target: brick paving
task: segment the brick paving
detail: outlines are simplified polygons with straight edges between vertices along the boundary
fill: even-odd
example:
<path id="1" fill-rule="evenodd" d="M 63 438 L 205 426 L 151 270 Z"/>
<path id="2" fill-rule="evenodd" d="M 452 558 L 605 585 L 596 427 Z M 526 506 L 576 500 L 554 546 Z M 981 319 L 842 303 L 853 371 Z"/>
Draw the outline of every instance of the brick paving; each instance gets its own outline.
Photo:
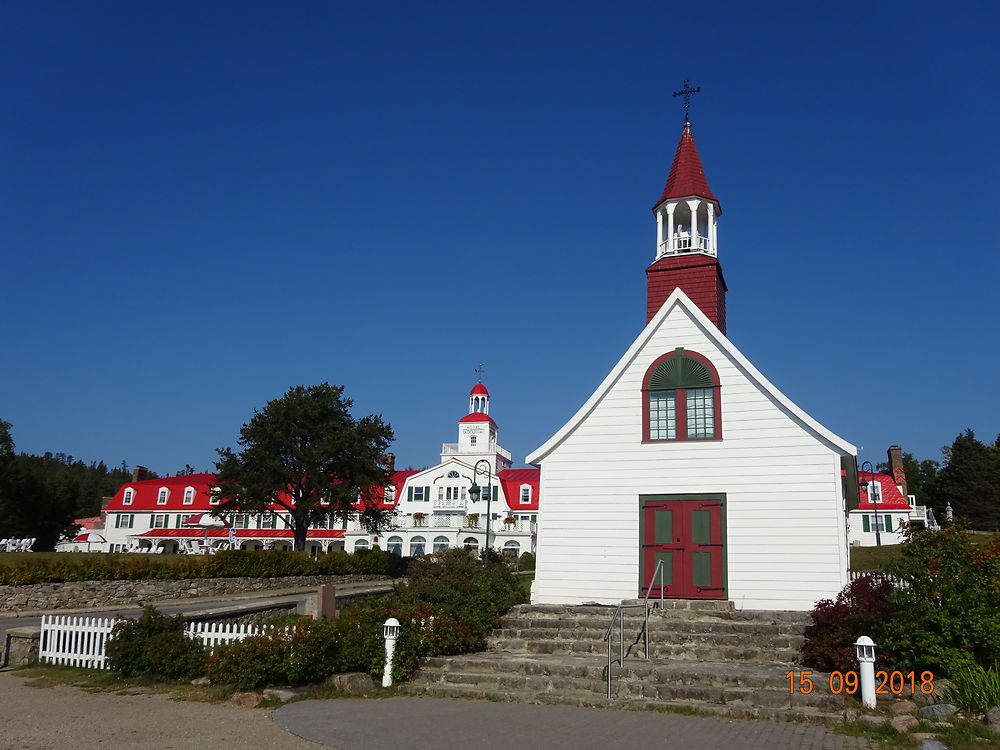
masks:
<path id="1" fill-rule="evenodd" d="M 402 747 L 435 747 L 445 744 L 469 750 L 509 747 L 528 748 L 572 748 L 576 750 L 632 750 L 642 746 L 708 750 L 735 748 L 742 750 L 845 750 L 870 747 L 866 739 L 839 735 L 823 727 L 801 724 L 693 716 L 665 713 L 417 697 L 398 697 L 385 699 L 346 699 L 290 703 L 275 711 L 272 718 L 280 726 L 298 736 L 340 750 L 398 750 Z"/>

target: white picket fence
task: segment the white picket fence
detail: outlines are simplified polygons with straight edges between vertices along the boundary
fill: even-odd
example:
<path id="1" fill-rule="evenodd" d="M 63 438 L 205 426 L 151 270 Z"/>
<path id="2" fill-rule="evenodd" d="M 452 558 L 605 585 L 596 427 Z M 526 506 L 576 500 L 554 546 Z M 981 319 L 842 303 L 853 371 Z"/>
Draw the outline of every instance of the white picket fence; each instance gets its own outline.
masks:
<path id="1" fill-rule="evenodd" d="M 242 640 L 248 637 L 260 634 L 263 630 L 258 626 L 249 624 L 233 623 L 196 622 L 189 623 L 185 631 L 186 636 L 199 638 L 203 643 L 211 651 L 220 645 L 227 645 L 232 642 Z"/>
<path id="2" fill-rule="evenodd" d="M 116 621 L 112 618 L 98 618 L 44 615 L 42 622 L 42 631 L 39 652 L 39 660 L 44 662 L 84 668 L 106 669 L 105 658 L 105 644 Z"/>
<path id="3" fill-rule="evenodd" d="M 909 585 L 900 578 L 883 573 L 879 571 L 859 571 L 849 570 L 849 579 L 852 581 L 865 576 L 871 576 L 891 581 L 896 587 L 906 587 Z"/>
<path id="4" fill-rule="evenodd" d="M 96 669 L 107 669 L 105 658 L 105 645 L 118 619 L 44 615 L 43 619 L 39 657 L 40 662 Z M 221 645 L 225 645 L 261 633 L 262 629 L 255 625 L 235 623 L 194 622 L 187 625 L 185 635 L 199 639 L 210 651 Z"/>

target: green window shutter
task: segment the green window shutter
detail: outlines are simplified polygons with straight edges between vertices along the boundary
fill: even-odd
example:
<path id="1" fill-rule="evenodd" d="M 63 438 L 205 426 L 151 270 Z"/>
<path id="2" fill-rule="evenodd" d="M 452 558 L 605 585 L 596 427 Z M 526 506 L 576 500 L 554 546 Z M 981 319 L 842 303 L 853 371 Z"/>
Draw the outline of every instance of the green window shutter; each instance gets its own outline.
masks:
<path id="1" fill-rule="evenodd" d="M 428 502 L 430 501 L 431 486 L 430 488 L 429 486 L 424 488 L 424 500 Z"/>
<path id="2" fill-rule="evenodd" d="M 885 517 L 885 532 L 893 532 L 892 523 L 892 519 L 891 515 L 886 514 Z"/>
<path id="3" fill-rule="evenodd" d="M 683 349 L 677 349 L 674 356 L 666 360 L 658 366 L 649 380 L 648 389 L 652 391 L 659 390 L 667 390 L 679 388 L 708 388 L 714 385 L 712 376 L 708 368 L 701 362 L 695 359 L 684 356 Z"/>
<path id="4" fill-rule="evenodd" d="M 413 501 L 413 488 L 411 485 L 408 489 L 407 499 L 411 502 Z"/>
<path id="5" fill-rule="evenodd" d="M 870 519 L 868 515 L 863 515 L 863 528 L 864 532 L 870 532 L 871 528 L 870 523 Z"/>

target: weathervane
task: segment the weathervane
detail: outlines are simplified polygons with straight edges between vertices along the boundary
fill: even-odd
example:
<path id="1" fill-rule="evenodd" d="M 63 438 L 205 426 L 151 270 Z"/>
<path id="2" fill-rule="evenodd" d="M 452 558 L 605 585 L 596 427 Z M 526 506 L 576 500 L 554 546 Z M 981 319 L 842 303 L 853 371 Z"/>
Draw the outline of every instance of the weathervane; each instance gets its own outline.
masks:
<path id="1" fill-rule="evenodd" d="M 683 89 L 672 94 L 673 97 L 684 96 L 684 112 L 685 126 L 690 126 L 689 113 L 690 95 L 700 92 L 700 87 L 691 88 L 689 84 L 689 80 L 685 78 Z"/>
<path id="2" fill-rule="evenodd" d="M 477 376 L 477 382 L 482 383 L 482 381 L 485 369 L 485 363 L 479 363 L 479 367 L 475 368 L 475 372 Z"/>

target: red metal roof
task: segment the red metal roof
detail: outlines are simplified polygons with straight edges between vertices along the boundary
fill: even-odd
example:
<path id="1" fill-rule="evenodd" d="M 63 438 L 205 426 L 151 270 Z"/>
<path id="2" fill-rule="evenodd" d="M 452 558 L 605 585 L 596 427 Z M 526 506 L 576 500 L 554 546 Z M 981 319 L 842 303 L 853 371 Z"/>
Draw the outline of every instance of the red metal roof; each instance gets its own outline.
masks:
<path id="1" fill-rule="evenodd" d="M 683 130 L 663 192 L 653 207 L 654 210 L 666 200 L 694 196 L 704 198 L 718 203 L 707 182 L 696 145 L 689 124 Z"/>
<path id="2" fill-rule="evenodd" d="M 539 507 L 540 483 L 540 469 L 534 468 L 508 469 L 500 472 L 496 475 L 502 486 L 509 508 L 513 511 L 537 511 Z M 520 503 L 521 486 L 525 484 L 531 485 L 531 501 L 527 503 Z"/>
<path id="3" fill-rule="evenodd" d="M 485 386 L 481 383 L 477 383 L 470 392 L 470 395 L 489 395 L 489 393 Z"/>
<path id="4" fill-rule="evenodd" d="M 179 511 L 209 508 L 210 491 L 215 481 L 215 473 L 196 474 L 145 480 L 125 483 L 117 491 L 105 510 L 110 511 Z M 185 490 L 189 486 L 195 489 L 193 504 L 187 505 L 183 503 Z M 162 486 L 168 489 L 167 503 L 162 505 L 157 503 L 159 490 Z M 130 488 L 134 490 L 132 504 L 124 505 L 125 491 Z"/>
<path id="5" fill-rule="evenodd" d="M 471 413 L 463 417 L 458 421 L 461 423 L 484 422 L 488 422 L 495 426 L 496 426 L 496 422 L 486 414 L 476 412 L 478 413 Z"/>
<path id="6" fill-rule="evenodd" d="M 877 510 L 911 510 L 907 497 L 903 496 L 898 486 L 890 475 L 884 474 L 864 472 L 858 472 L 859 483 L 865 481 L 869 482 L 873 480 L 879 483 L 881 490 L 881 498 L 877 503 Z M 856 510 L 871 511 L 876 510 L 867 493 L 864 489 L 860 489 L 860 503 Z"/>

